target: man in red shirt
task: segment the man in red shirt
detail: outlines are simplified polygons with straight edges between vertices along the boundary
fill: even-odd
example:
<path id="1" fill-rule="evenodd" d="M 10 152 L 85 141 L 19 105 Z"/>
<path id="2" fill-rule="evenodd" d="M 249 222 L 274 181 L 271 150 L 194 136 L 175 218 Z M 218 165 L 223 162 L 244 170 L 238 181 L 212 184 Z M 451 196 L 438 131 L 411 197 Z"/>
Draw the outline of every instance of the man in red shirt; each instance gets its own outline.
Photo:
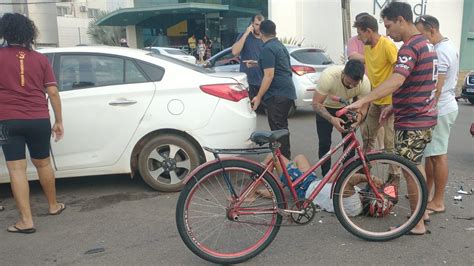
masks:
<path id="1" fill-rule="evenodd" d="M 398 52 L 398 59 L 391 76 L 368 95 L 347 107 L 349 109 L 359 109 L 365 104 L 386 96 L 392 93 L 392 106 L 385 109 L 381 115 L 381 119 L 387 118 L 390 113 L 394 112 L 395 146 L 396 153 L 415 163 L 420 171 L 426 176 L 421 162 L 426 144 L 430 142 L 432 129 L 437 123 L 437 113 L 434 98 L 437 75 L 437 56 L 433 46 L 417 29 L 413 23 L 413 16 L 410 4 L 400 2 L 391 2 L 381 13 L 387 33 L 394 41 L 401 41 L 405 42 Z M 425 228 L 424 221 L 429 219 L 426 213 L 424 218 L 415 226 L 411 233 L 417 235 L 422 235 L 430 232 Z M 407 182 L 409 194 L 414 190 Z"/>
<path id="2" fill-rule="evenodd" d="M 0 21 L 0 37 L 7 42 L 8 46 L 0 49 L 0 89 L 0 124 L 4 130 L 4 143 L 2 147 L 10 177 L 14 197 L 21 214 L 20 220 L 8 228 L 8 232 L 17 233 L 34 233 L 36 230 L 34 226 L 29 199 L 29 189 L 26 171 L 27 166 L 25 150 L 26 145 L 33 163 L 38 173 L 40 182 L 48 200 L 50 215 L 57 215 L 65 209 L 65 204 L 56 202 L 55 178 L 50 158 L 50 140 L 52 133 L 57 141 L 61 139 L 64 131 L 62 121 L 60 97 L 53 72 L 48 60 L 45 56 L 32 50 L 32 45 L 37 35 L 37 29 L 31 20 L 20 14 L 5 14 Z M 55 122 L 51 129 L 46 93 L 48 95 L 54 111 Z"/>

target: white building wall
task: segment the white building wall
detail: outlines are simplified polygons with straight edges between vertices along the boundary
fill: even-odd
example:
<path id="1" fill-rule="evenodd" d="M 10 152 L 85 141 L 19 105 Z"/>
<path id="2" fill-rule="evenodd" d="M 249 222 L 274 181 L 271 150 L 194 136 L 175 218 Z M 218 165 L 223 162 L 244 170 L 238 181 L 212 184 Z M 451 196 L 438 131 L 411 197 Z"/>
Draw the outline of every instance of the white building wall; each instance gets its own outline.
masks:
<path id="1" fill-rule="evenodd" d="M 269 19 L 273 20 L 277 26 L 277 33 L 278 37 L 293 37 L 299 40 L 304 39 L 303 45 L 321 47 L 325 49 L 335 62 L 339 62 L 344 53 L 343 40 L 341 0 L 269 0 Z M 413 6 L 419 5 L 415 10 L 419 12 L 422 3 L 426 3 L 426 13 L 434 16 L 438 18 L 441 25 L 441 31 L 445 36 L 450 38 L 455 44 L 459 51 L 460 47 L 463 10 L 463 0 L 405 0 Z M 379 19 L 381 9 L 377 6 L 374 14 L 374 4 L 377 0 L 351 0 L 351 22 L 358 13 L 367 12 Z M 379 24 L 379 33 L 386 35 L 385 28 L 382 21 Z M 378 0 L 381 6 L 386 0 Z M 352 34 L 356 35 L 356 30 L 352 28 Z M 400 46 L 401 42 L 396 45 Z"/>

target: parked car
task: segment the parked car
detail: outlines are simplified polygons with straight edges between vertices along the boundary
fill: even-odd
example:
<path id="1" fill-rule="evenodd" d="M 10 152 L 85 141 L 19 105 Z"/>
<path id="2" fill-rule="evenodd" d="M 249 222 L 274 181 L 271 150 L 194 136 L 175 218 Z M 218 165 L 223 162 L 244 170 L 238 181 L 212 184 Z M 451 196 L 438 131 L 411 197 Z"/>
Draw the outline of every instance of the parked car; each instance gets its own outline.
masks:
<path id="1" fill-rule="evenodd" d="M 196 64 L 196 62 L 197 62 L 195 57 L 187 53 L 183 50 L 177 48 L 165 47 L 147 47 L 145 49 L 157 54 L 163 55 L 175 58 L 192 64 Z"/>
<path id="2" fill-rule="evenodd" d="M 470 71 L 466 76 L 462 88 L 461 97 L 465 98 L 472 104 L 474 104 L 474 71 Z"/>
<path id="3" fill-rule="evenodd" d="M 289 52 L 293 76 L 297 97 L 289 115 L 292 115 L 296 110 L 298 108 L 311 105 L 314 92 L 321 73 L 325 69 L 334 63 L 327 54 L 321 49 L 306 47 L 293 46 L 285 45 Z M 213 69 L 218 72 L 239 72 L 240 66 L 240 58 L 232 55 L 231 46 L 213 56 L 206 62 L 205 67 Z"/>
<path id="4" fill-rule="evenodd" d="M 223 148 L 238 148 L 250 146 L 247 140 L 256 127 L 256 114 L 251 109 L 247 89 L 248 85 L 246 75 L 241 73 L 218 73 L 168 57 L 141 50 L 117 47 L 73 47 L 69 48 L 46 48 L 39 51 L 48 57 L 56 74 L 62 102 L 65 136 L 63 140 L 57 143 L 51 143 L 51 153 L 58 178 L 112 174 L 131 173 L 135 176 L 141 176 L 148 185 L 155 189 L 165 191 L 175 191 L 181 189 L 183 178 L 194 168 L 214 156 L 203 150 L 203 146 Z M 3 154 L 0 150 L 0 183 L 9 182 Z M 38 178 L 31 164 L 28 168 L 29 179 Z"/>

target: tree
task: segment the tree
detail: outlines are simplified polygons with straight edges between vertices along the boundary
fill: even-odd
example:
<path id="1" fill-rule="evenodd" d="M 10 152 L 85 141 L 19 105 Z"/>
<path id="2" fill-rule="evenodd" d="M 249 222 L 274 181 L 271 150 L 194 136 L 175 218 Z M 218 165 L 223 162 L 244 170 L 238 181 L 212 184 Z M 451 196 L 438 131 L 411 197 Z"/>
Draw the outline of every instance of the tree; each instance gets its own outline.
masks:
<path id="1" fill-rule="evenodd" d="M 97 17 L 93 19 L 89 23 L 87 33 L 91 39 L 94 43 L 99 44 L 114 46 L 120 46 L 120 39 L 126 36 L 124 27 L 108 26 L 98 26 L 96 23 L 101 19 L 109 14 L 110 12 L 100 11 Z"/>

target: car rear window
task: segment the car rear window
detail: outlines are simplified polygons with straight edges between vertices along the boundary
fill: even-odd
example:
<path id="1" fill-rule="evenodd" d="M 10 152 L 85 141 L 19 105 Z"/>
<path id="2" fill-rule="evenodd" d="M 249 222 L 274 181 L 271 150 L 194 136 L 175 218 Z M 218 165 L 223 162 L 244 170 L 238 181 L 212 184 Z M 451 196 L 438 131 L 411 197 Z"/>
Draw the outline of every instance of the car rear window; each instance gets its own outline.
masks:
<path id="1" fill-rule="evenodd" d="M 165 61 L 167 61 L 181 66 L 204 74 L 214 73 L 216 72 L 212 69 L 206 68 L 193 64 L 187 62 L 171 57 L 161 55 L 153 54 L 155 53 L 150 53 L 147 55 L 159 58 Z"/>
<path id="2" fill-rule="evenodd" d="M 168 54 L 177 55 L 188 55 L 185 52 L 178 49 L 164 49 Z"/>
<path id="3" fill-rule="evenodd" d="M 298 50 L 291 53 L 291 56 L 298 61 L 305 64 L 318 65 L 325 65 L 332 64 L 333 62 L 324 52 L 324 51 L 317 49 L 306 49 L 304 50 Z"/>

